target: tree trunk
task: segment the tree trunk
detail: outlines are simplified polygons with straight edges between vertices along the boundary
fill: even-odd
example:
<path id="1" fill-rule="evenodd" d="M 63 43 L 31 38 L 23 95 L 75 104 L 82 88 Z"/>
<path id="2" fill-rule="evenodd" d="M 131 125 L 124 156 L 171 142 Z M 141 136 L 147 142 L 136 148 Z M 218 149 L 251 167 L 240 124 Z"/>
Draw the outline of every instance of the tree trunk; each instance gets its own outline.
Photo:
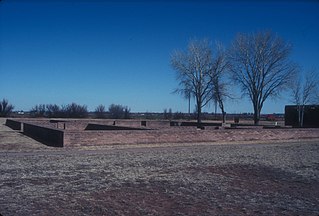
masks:
<path id="1" fill-rule="evenodd" d="M 201 105 L 199 104 L 197 104 L 197 127 L 201 127 Z"/>
<path id="2" fill-rule="evenodd" d="M 226 112 L 222 111 L 222 123 L 226 123 Z"/>
<path id="3" fill-rule="evenodd" d="M 302 127 L 301 118 L 301 105 L 299 105 L 297 106 L 298 118 L 298 126 L 301 127 Z"/>
<path id="4" fill-rule="evenodd" d="M 301 116 L 300 127 L 303 127 L 304 119 L 304 111 L 305 105 L 302 105 L 301 112 Z"/>
<path id="5" fill-rule="evenodd" d="M 255 125 L 259 125 L 260 117 L 260 108 L 259 110 L 257 105 L 254 105 L 254 123 Z"/>
<path id="6" fill-rule="evenodd" d="M 226 112 L 225 112 L 223 103 L 220 99 L 219 104 L 220 108 L 222 112 L 222 123 L 225 123 L 226 121 Z"/>

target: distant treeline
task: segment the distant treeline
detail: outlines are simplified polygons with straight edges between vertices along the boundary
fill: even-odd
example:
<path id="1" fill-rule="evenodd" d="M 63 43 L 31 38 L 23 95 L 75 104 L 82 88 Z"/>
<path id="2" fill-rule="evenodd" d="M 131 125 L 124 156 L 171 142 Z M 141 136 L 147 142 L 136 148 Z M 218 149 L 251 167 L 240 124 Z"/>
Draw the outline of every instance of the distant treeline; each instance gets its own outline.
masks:
<path id="1" fill-rule="evenodd" d="M 40 104 L 33 107 L 29 113 L 31 117 L 37 117 L 60 118 L 85 118 L 89 117 L 89 112 L 86 105 L 81 105 L 74 103 L 70 103 L 72 104 L 64 105 L 60 106 L 55 104 Z M 102 118 L 125 119 L 130 119 L 130 109 L 126 106 L 112 104 L 109 107 L 107 112 L 104 105 L 100 105 L 96 107 L 94 114 L 94 118 Z"/>
<path id="2" fill-rule="evenodd" d="M 30 111 L 31 118 L 32 117 L 39 117 L 60 118 L 84 118 L 88 117 L 88 110 L 86 105 L 81 105 L 74 103 L 70 103 L 72 104 L 64 105 L 60 106 L 55 104 L 39 104 L 33 107 Z"/>

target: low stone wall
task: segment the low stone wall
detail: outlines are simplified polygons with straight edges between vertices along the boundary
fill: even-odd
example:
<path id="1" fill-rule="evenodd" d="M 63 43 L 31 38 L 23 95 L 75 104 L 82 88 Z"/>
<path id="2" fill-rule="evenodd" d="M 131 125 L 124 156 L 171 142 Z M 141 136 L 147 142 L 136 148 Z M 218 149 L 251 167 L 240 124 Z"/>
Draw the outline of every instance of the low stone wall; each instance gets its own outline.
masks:
<path id="1" fill-rule="evenodd" d="M 198 125 L 198 123 L 193 121 L 171 121 L 170 124 L 170 126 L 182 126 L 193 127 L 197 127 Z M 201 125 L 202 127 L 211 126 L 209 127 L 216 126 L 222 126 L 222 124 L 220 123 L 214 123 L 202 122 Z"/>
<path id="2" fill-rule="evenodd" d="M 146 127 L 151 128 L 160 129 L 162 128 L 166 128 L 170 127 L 170 121 L 166 120 L 160 120 L 162 121 L 154 120 L 145 120 Z M 142 125 L 142 120 L 141 123 Z"/>
<path id="3" fill-rule="evenodd" d="M 262 141 L 273 140 L 291 140 L 315 138 L 319 138 L 319 129 L 308 129 L 303 130 L 287 129 L 278 130 L 268 129 L 261 129 L 247 130 L 243 129 L 217 130 L 204 130 L 188 129 L 184 127 L 181 129 L 156 130 L 134 131 L 130 130 L 124 131 L 83 131 L 79 132 L 73 131 L 65 131 L 64 138 L 64 145 L 68 147 L 96 145 L 125 144 L 141 144 L 164 143 L 185 143 L 208 142 L 223 142 L 264 140 Z"/>
<path id="4" fill-rule="evenodd" d="M 38 119 L 34 118 L 36 119 L 20 119 L 21 122 L 24 123 L 35 125 L 43 127 L 51 128 L 55 129 L 56 128 L 56 124 L 52 123 L 51 124 L 49 119 Z"/>
<path id="5" fill-rule="evenodd" d="M 64 132 L 60 130 L 56 129 L 48 128 L 41 126 L 34 125 L 29 123 L 23 123 L 23 133 L 28 136 L 38 141 L 50 146 L 59 147 L 63 147 L 64 145 Z"/>
<path id="6" fill-rule="evenodd" d="M 20 130 L 21 132 L 22 127 L 22 123 L 19 121 L 14 120 L 10 119 L 6 119 L 6 121 L 5 125 L 9 127 L 14 130 Z"/>
<path id="7" fill-rule="evenodd" d="M 55 120 L 48 120 L 8 119 L 6 125 L 14 129 L 23 131 L 28 136 L 50 146 L 63 147 L 94 145 L 131 144 L 173 143 L 220 142 L 242 141 L 265 140 L 290 140 L 319 138 L 319 129 L 295 129 L 291 128 L 273 129 L 263 129 L 262 126 L 246 129 L 241 128 L 233 129 L 222 129 L 216 130 L 215 126 L 205 126 L 205 130 L 199 130 L 195 127 L 188 126 L 178 127 L 169 127 L 170 121 L 144 121 L 142 127 L 142 121 L 134 121 L 117 120 L 113 126 L 114 120 L 69 120 L 65 121 Z M 135 130 L 129 127 L 133 125 L 139 126 Z"/>
<path id="8" fill-rule="evenodd" d="M 123 126 L 109 125 L 93 124 L 89 123 L 86 127 L 85 130 L 114 130 L 112 131 L 117 130 L 147 130 L 146 128 L 136 127 L 127 127 Z"/>

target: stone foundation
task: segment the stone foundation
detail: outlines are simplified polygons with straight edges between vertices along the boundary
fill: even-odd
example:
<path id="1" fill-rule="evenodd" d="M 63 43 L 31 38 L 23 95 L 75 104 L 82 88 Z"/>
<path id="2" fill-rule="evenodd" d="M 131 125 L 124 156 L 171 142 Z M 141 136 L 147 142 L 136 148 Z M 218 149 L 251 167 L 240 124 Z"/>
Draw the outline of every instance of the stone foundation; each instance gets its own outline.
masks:
<path id="1" fill-rule="evenodd" d="M 245 141 L 264 140 L 289 140 L 304 139 L 319 138 L 319 129 L 296 129 L 292 128 L 272 129 L 264 129 L 261 127 L 233 129 L 222 129 L 216 130 L 216 126 L 206 126 L 204 131 L 192 126 L 177 126 L 178 124 L 171 126 L 169 121 L 160 121 L 114 120 L 92 120 L 88 119 L 82 120 L 69 120 L 27 119 L 21 119 L 9 120 L 8 118 L 7 122 L 13 128 L 19 128 L 19 123 L 23 133 L 47 145 L 61 147 L 69 147 L 98 145 L 131 144 L 173 143 L 220 142 Z"/>

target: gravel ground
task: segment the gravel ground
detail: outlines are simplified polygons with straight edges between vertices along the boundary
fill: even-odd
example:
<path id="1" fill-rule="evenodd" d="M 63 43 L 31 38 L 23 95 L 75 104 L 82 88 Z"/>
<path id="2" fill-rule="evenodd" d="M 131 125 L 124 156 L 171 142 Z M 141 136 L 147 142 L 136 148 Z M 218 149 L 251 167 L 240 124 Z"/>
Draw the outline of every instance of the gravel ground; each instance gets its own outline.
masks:
<path id="1" fill-rule="evenodd" d="M 249 141 L 224 143 L 210 143 L 119 145 L 101 147 L 61 148 L 48 147 L 31 139 L 0 124 L 0 215 L 6 216 L 25 215 L 209 215 L 319 215 L 319 140 Z"/>
<path id="2" fill-rule="evenodd" d="M 98 150 L 91 151 L 85 150 L 69 150 L 33 152 L 0 152 L 0 214 L 4 215 L 217 215 L 319 215 L 319 141 L 290 143 L 230 145 L 206 145 L 154 148 L 137 148 Z"/>

